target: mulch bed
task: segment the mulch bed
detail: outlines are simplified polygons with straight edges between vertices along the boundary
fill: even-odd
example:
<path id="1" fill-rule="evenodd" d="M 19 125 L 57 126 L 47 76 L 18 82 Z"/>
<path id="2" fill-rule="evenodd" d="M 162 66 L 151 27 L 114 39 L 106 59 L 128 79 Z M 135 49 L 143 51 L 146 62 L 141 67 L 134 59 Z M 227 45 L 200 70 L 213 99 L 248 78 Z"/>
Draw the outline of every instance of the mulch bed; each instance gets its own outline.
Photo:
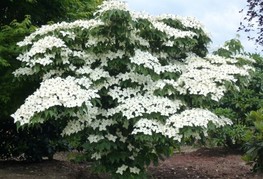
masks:
<path id="1" fill-rule="evenodd" d="M 226 179 L 242 178 L 247 179 L 263 179 L 263 174 L 253 174 L 250 170 L 251 166 L 247 165 L 241 158 L 241 154 L 235 151 L 231 151 L 220 148 L 214 148 L 210 149 L 206 148 L 202 148 L 194 151 L 187 151 L 175 154 L 174 156 L 169 158 L 164 161 L 161 161 L 158 167 L 150 166 L 148 169 L 149 178 L 160 179 L 182 179 L 186 178 L 197 179 L 219 178 Z M 90 179 L 104 179 L 111 177 L 108 175 L 99 175 L 91 174 L 89 170 L 90 164 L 78 164 L 67 161 L 66 153 L 59 153 L 55 155 L 55 160 L 49 161 L 48 160 L 40 163 L 33 163 L 14 161 L 0 161 L 0 179 Z"/>

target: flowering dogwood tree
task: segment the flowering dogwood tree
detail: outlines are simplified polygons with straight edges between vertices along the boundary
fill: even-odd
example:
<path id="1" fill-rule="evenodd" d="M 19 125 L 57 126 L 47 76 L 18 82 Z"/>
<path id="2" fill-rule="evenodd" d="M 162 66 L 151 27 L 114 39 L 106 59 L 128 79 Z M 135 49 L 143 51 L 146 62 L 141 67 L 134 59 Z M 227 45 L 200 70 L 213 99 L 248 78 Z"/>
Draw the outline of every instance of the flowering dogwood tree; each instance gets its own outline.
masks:
<path id="1" fill-rule="evenodd" d="M 22 41 L 17 44 L 24 49 L 24 53 L 20 54 L 17 59 L 24 65 L 13 73 L 18 77 L 30 77 L 37 76 L 42 81 L 39 87 L 12 116 L 19 125 L 42 123 L 48 120 L 60 120 L 65 127 L 62 132 L 62 136 L 78 136 L 86 158 L 94 161 L 95 168 L 99 171 L 112 173 L 112 176 L 128 178 L 145 177 L 145 167 L 152 162 L 156 163 L 163 155 L 167 156 L 172 153 L 172 149 L 186 137 L 186 128 L 204 132 L 199 135 L 205 135 L 210 123 L 218 127 L 232 123 L 229 119 L 217 116 L 205 108 L 210 103 L 219 101 L 230 85 L 235 86 L 242 77 L 247 77 L 252 69 L 248 64 L 254 61 L 245 57 L 224 58 L 219 56 L 206 55 L 207 51 L 206 46 L 210 39 L 199 22 L 193 18 L 170 15 L 152 16 L 142 13 L 130 12 L 123 1 L 109 0 L 102 3 L 91 20 L 79 20 L 70 23 L 64 22 L 43 26 Z M 200 136 L 193 133 L 194 138 Z"/>

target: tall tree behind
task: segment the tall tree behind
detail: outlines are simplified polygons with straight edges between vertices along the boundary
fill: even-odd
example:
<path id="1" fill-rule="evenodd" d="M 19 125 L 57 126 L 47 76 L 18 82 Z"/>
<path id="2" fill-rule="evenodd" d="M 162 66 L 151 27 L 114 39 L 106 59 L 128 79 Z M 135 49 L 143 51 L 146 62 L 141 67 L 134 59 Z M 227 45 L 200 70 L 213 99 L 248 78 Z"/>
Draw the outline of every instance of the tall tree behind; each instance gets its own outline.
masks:
<path id="1" fill-rule="evenodd" d="M 255 40 L 256 43 L 262 46 L 263 44 L 263 0 L 247 0 L 247 5 L 248 9 L 246 15 L 245 19 L 244 17 L 244 22 L 241 22 L 240 25 L 239 30 L 242 30 L 246 32 L 250 32 L 253 31 L 257 33 L 257 35 L 256 37 L 250 36 L 248 36 L 249 39 L 254 40 Z M 243 8 L 242 12 L 244 10 Z"/>
<path id="2" fill-rule="evenodd" d="M 20 22 L 24 19 L 25 15 L 30 15 L 32 19 L 32 23 L 35 25 L 41 25 L 45 24 L 49 21 L 55 21 L 53 22 L 63 21 L 76 20 L 74 19 L 86 18 L 92 15 L 92 11 L 98 4 L 102 2 L 102 0 L 3 0 L 0 5 L 0 24 L 1 26 L 9 24 L 13 20 L 15 19 Z"/>

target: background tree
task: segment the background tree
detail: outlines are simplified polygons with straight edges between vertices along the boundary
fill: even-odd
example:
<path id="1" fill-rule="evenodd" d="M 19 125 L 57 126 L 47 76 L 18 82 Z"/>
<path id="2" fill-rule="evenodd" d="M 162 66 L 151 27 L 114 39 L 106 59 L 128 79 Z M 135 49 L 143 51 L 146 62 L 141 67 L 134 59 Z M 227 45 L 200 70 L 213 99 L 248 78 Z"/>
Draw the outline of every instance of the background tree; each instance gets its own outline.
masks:
<path id="1" fill-rule="evenodd" d="M 260 45 L 263 45 L 263 1 L 261 0 L 247 0 L 247 5 L 248 9 L 246 15 L 246 16 L 244 19 L 245 22 L 241 22 L 240 25 L 239 30 L 243 30 L 246 32 L 256 32 L 257 36 L 256 37 L 252 36 L 248 36 L 249 39 L 254 40 L 255 40 L 256 43 Z M 242 12 L 245 10 L 247 9 L 243 9 Z"/>
<path id="2" fill-rule="evenodd" d="M 61 21 L 70 21 L 83 18 L 85 19 L 91 16 L 94 9 L 102 0 L 51 0 L 2 0 L 0 6 L 0 89 L 0 158 L 2 157 L 17 156 L 24 153 L 26 158 L 33 160 L 41 160 L 43 155 L 49 155 L 54 152 L 57 143 L 49 140 L 52 135 L 53 140 L 58 136 L 56 130 L 52 125 L 46 126 L 42 126 L 41 128 L 21 129 L 17 130 L 10 116 L 18 106 L 22 104 L 25 98 L 34 90 L 38 87 L 37 79 L 32 79 L 29 81 L 20 81 L 14 80 L 12 72 L 20 65 L 19 61 L 15 60 L 18 55 L 22 51 L 17 47 L 16 43 L 31 33 L 39 26 L 49 23 Z"/>
<path id="3" fill-rule="evenodd" d="M 245 55 L 251 56 L 249 57 L 256 61 L 253 64 L 255 71 L 251 75 L 251 79 L 243 84 L 247 85 L 241 85 L 238 90 L 232 90 L 223 97 L 220 101 L 219 105 L 212 107 L 217 115 L 223 114 L 229 118 L 233 120 L 233 125 L 224 127 L 222 130 L 215 130 L 211 131 L 212 135 L 212 143 L 219 145 L 223 145 L 232 148 L 242 150 L 245 154 L 244 159 L 250 163 L 253 167 L 253 171 L 263 171 L 263 147 L 262 143 L 263 129 L 263 117 L 262 113 L 263 105 L 263 59 L 261 55 L 255 53 L 251 54 L 246 52 L 238 38 L 235 38 L 225 42 L 224 46 L 213 53 L 224 57 L 228 57 L 232 56 L 237 58 L 237 59 Z"/>
<path id="4" fill-rule="evenodd" d="M 227 126 L 222 129 L 216 130 L 211 131 L 211 135 L 212 139 L 210 142 L 213 146 L 216 145 L 228 147 L 241 150 L 245 140 L 246 132 L 251 124 L 247 119 L 247 115 L 249 114 L 251 110 L 256 110 L 263 106 L 263 102 L 261 98 L 262 94 L 262 88 L 263 84 L 262 77 L 262 66 L 263 62 L 262 57 L 258 54 L 251 54 L 246 52 L 240 41 L 237 36 L 236 38 L 226 41 L 224 45 L 213 53 L 220 56 L 227 58 L 233 57 L 241 62 L 241 57 L 248 56 L 256 62 L 253 64 L 255 71 L 251 75 L 250 79 L 243 79 L 243 83 L 239 87 L 238 89 L 232 89 L 221 99 L 219 103 L 211 106 L 211 108 L 215 113 L 219 115 L 223 115 L 233 120 L 233 126 Z"/>
<path id="5" fill-rule="evenodd" d="M 95 7 L 103 1 L 101 0 L 44 0 L 2 0 L 0 7 L 0 26 L 7 25 L 12 21 L 16 19 L 19 22 L 23 21 L 26 15 L 32 16 L 31 17 L 32 24 L 39 26 L 45 24 L 50 21 L 56 22 L 63 21 L 69 21 L 74 19 L 78 19 L 85 18 L 92 16 L 92 13 Z"/>

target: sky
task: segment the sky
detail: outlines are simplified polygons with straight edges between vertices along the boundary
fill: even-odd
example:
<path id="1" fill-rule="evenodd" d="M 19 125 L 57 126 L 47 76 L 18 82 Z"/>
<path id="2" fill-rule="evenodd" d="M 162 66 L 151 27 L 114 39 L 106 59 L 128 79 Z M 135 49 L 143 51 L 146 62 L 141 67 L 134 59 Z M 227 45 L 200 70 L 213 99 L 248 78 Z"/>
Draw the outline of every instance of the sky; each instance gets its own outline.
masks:
<path id="1" fill-rule="evenodd" d="M 200 21 L 204 26 L 207 32 L 209 32 L 211 38 L 213 42 L 210 46 L 210 51 L 216 50 L 218 48 L 223 45 L 225 41 L 235 38 L 237 34 L 240 35 L 240 39 L 244 47 L 246 52 L 256 52 L 261 53 L 260 49 L 256 50 L 256 46 L 255 46 L 253 41 L 249 41 L 247 38 L 248 35 L 254 35 L 249 33 L 241 32 L 237 32 L 240 23 L 243 19 L 245 17 L 247 8 L 246 5 L 246 0 L 123 0 L 128 3 L 129 9 L 135 11 L 144 11 L 152 15 L 167 14 L 173 14 L 183 16 L 190 16 L 194 17 Z M 239 11 L 243 9 L 245 10 L 241 13 Z"/>

